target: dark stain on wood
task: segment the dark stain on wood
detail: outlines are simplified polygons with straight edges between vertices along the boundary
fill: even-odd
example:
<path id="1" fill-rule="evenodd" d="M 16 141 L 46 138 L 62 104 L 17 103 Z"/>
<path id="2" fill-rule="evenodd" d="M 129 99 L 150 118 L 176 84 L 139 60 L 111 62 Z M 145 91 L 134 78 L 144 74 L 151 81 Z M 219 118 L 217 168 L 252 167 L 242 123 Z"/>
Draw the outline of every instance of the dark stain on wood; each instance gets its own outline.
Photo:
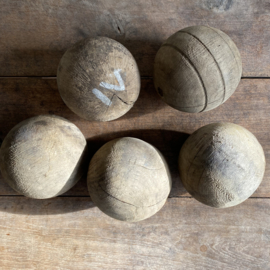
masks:
<path id="1" fill-rule="evenodd" d="M 35 125 L 47 126 L 48 124 L 46 121 L 42 120 L 34 122 L 34 126 Z"/>
<path id="2" fill-rule="evenodd" d="M 222 12 L 222 11 L 226 11 L 232 8 L 233 2 L 233 0 L 207 0 L 206 4 L 209 9 L 211 10 L 215 10 L 215 9 Z"/>

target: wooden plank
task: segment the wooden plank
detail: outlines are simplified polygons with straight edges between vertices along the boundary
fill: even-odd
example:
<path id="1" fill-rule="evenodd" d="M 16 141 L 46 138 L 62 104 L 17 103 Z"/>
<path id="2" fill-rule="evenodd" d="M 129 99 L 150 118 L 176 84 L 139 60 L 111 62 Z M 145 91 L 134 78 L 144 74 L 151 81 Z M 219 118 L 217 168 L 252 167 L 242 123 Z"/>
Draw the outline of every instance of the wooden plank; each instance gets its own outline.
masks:
<path id="1" fill-rule="evenodd" d="M 169 199 L 160 212 L 148 219 L 137 223 L 126 223 L 115 220 L 105 215 L 87 198 L 58 198 L 47 200 L 35 200 L 19 197 L 0 197 L 0 232 L 1 236 L 0 253 L 1 269 L 74 269 L 78 270 L 93 269 L 146 269 L 161 270 L 189 269 L 196 270 L 206 269 L 227 270 L 270 269 L 270 232 L 269 228 L 270 216 L 270 199 L 250 199 L 238 206 L 226 209 L 213 209 L 203 205 L 190 198 Z"/>
<path id="2" fill-rule="evenodd" d="M 245 79 L 241 80 L 240 86 L 230 99 L 218 108 L 211 111 L 198 114 L 189 114 L 180 112 L 169 107 L 159 98 L 154 89 L 152 79 L 142 79 L 142 89 L 138 100 L 130 111 L 124 116 L 112 122 L 89 122 L 78 117 L 67 108 L 60 97 L 55 79 L 27 78 L 1 78 L 0 83 L 0 139 L 3 139 L 12 127 L 26 118 L 41 114 L 57 114 L 70 120 L 79 127 L 87 139 L 91 156 L 105 143 L 112 139 L 123 136 L 133 136 L 144 140 L 154 145 L 164 154 L 169 164 L 173 180 L 173 188 L 170 196 L 189 196 L 181 184 L 177 167 L 178 153 L 187 136 L 200 127 L 210 123 L 223 121 L 232 122 L 243 126 L 254 133 L 264 148 L 267 164 L 264 180 L 253 196 L 258 197 L 270 197 L 270 102 L 270 84 L 268 79 Z M 83 196 L 88 196 L 85 179 L 64 195 Z M 9 188 L 0 178 L 0 195 L 11 195 L 16 193 Z"/>
<path id="3" fill-rule="evenodd" d="M 239 48 L 242 56 L 244 76 L 270 76 L 270 39 L 269 16 L 270 6 L 268 1 L 252 0 L 243 1 L 225 0 L 169 0 L 153 1 L 137 0 L 133 3 L 115 0 L 85 1 L 81 0 L 51 1 L 36 0 L 32 1 L 2 1 L 0 12 L 0 34 L 2 38 L 0 45 L 0 76 L 52 76 L 56 74 L 56 69 L 60 59 L 66 49 L 76 42 L 86 37 L 105 36 L 115 39 L 124 45 L 131 51 L 138 63 L 142 76 L 151 76 L 154 58 L 157 51 L 163 41 L 176 31 L 188 26 L 202 24 L 219 28 L 231 37 Z"/>

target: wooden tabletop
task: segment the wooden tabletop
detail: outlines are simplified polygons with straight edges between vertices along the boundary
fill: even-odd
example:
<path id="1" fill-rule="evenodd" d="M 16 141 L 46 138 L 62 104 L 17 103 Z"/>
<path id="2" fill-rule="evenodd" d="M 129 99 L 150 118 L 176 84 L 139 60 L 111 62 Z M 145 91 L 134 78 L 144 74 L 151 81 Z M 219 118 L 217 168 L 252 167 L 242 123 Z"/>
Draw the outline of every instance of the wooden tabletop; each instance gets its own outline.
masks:
<path id="1" fill-rule="evenodd" d="M 93 269 L 221 269 L 270 269 L 270 73 L 270 2 L 257 0 L 238 1 L 234 0 L 165 0 L 153 1 L 143 0 L 129 1 L 107 0 L 89 1 L 67 0 L 41 1 L 8 1 L 0 0 L 0 140 L 4 138 L 12 127 L 24 119 L 41 114 L 56 114 L 68 119 L 78 126 L 87 139 L 91 156 L 106 142 L 117 137 L 130 136 L 142 139 L 154 145 L 163 153 L 169 164 L 173 179 L 173 186 L 170 197 L 164 207 L 153 217 L 137 223 L 120 222 L 105 215 L 92 203 L 86 188 L 86 179 L 82 179 L 74 188 L 57 198 L 46 200 L 29 199 L 17 194 L 0 177 L 0 269 L 74 269 L 78 270 Z M 241 53 L 243 65 L 243 77 L 236 91 L 229 100 L 214 110 L 198 114 L 190 114 L 177 111 L 163 103 L 154 90 L 152 76 L 154 57 L 162 42 L 173 33 L 185 27 L 200 24 L 207 25 L 221 29 L 233 39 Z M 232 122 L 243 126 L 255 135 L 264 148 L 267 164 L 264 179 L 257 191 L 245 202 L 235 207 L 224 209 L 214 209 L 199 203 L 188 194 L 181 183 L 177 169 L 177 159 L 181 146 L 189 135 L 201 126 L 220 121 Z M 66 49 L 84 37 L 107 36 L 119 41 L 131 51 L 138 63 L 142 80 L 141 93 L 133 108 L 124 116 L 112 122 L 90 122 L 80 118 L 67 108 L 61 99 L 57 89 L 56 70 L 60 59 Z"/>

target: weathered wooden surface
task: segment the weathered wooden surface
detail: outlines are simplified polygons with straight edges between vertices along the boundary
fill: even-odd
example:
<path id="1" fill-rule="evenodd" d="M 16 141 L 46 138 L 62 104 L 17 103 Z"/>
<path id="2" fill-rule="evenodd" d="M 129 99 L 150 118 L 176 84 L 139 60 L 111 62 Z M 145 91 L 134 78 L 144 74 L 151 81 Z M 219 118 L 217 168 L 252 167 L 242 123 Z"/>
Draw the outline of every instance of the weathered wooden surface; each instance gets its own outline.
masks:
<path id="1" fill-rule="evenodd" d="M 41 199 L 46 199 L 58 196 L 64 193 L 73 187 L 85 174 L 89 163 L 86 139 L 77 126 L 63 118 L 53 115 L 39 115 L 25 120 L 21 122 L 12 129 L 5 138 L 1 146 L 0 153 L 0 167 L 2 175 L 6 182 L 15 190 L 20 194 L 30 198 Z"/>
<path id="2" fill-rule="evenodd" d="M 87 198 L 57 198 L 44 201 L 38 201 L 25 198 L 11 197 L 0 197 L 0 232 L 1 236 L 0 253 L 1 269 L 72 269 L 76 270 L 95 269 L 134 269 L 199 270 L 204 269 L 227 270 L 270 269 L 270 232 L 269 228 L 270 216 L 270 201 L 266 199 L 250 199 L 237 207 L 225 209 L 213 209 L 203 205 L 190 198 L 170 199 L 158 213 L 150 218 L 138 223 L 124 223 L 106 216 Z"/>
<path id="3" fill-rule="evenodd" d="M 154 89 L 152 79 L 143 79 L 140 97 L 133 107 L 126 115 L 115 121 L 106 123 L 88 122 L 79 118 L 64 105 L 57 90 L 56 79 L 42 79 L 41 76 L 55 76 L 60 59 L 67 48 L 85 37 L 106 36 L 117 40 L 129 49 L 137 61 L 142 76 L 152 76 L 155 55 L 161 44 L 173 33 L 185 27 L 195 25 L 206 25 L 218 28 L 230 36 L 239 49 L 242 59 L 244 77 L 270 77 L 270 54 L 269 1 L 251 0 L 244 1 L 228 0 L 166 0 L 149 1 L 145 0 L 127 1 L 109 0 L 87 1 L 83 0 L 15 1 L 0 1 L 0 140 L 4 137 L 13 126 L 26 118 L 40 114 L 54 114 L 62 116 L 76 124 L 87 137 L 91 156 L 107 141 L 123 136 L 134 136 L 152 144 L 163 153 L 169 164 L 173 179 L 173 188 L 170 196 L 179 198 L 169 198 L 163 209 L 151 218 L 138 223 L 123 223 L 107 217 L 89 200 L 85 178 L 72 189 L 60 197 L 48 200 L 33 200 L 19 196 L 0 179 L 0 269 L 137 269 L 186 269 L 198 270 L 205 269 L 244 269 L 270 269 L 270 166 L 270 79 L 243 79 L 236 91 L 229 100 L 213 111 L 191 115 L 174 110 L 161 101 Z M 243 126 L 255 134 L 265 151 L 267 165 L 264 180 L 252 198 L 235 207 L 224 209 L 213 209 L 184 196 L 189 196 L 181 184 L 177 168 L 177 159 L 180 148 L 190 133 L 204 125 L 220 121 L 232 122 Z M 39 78 L 1 78 L 1 76 L 39 76 Z"/>
<path id="4" fill-rule="evenodd" d="M 138 98 L 140 91 L 140 76 L 137 64 L 134 58 L 124 46 L 112 39 L 105 37 L 91 38 L 85 39 L 77 43 L 66 51 L 59 64 L 57 72 L 57 83 L 60 94 L 64 102 L 74 113 L 83 118 L 90 121 L 111 121 L 117 119 L 127 113 L 132 107 Z"/>
<path id="5" fill-rule="evenodd" d="M 220 29 L 229 35 L 239 48 L 243 62 L 243 76 L 270 76 L 270 39 L 269 16 L 270 8 L 269 1 L 253 0 L 242 1 L 230 0 L 166 0 L 152 1 L 138 0 L 134 2 L 111 0 L 90 1 L 78 0 L 68 0 L 44 1 L 40 0 L 28 1 L 1 1 L 0 18 L 0 34 L 1 38 L 0 49 L 0 76 L 52 76 L 56 74 L 56 69 L 61 57 L 66 49 L 76 42 L 86 37 L 105 36 L 115 39 L 127 47 L 135 57 L 142 75 L 147 76 L 152 75 L 154 57 L 162 42 L 166 40 L 170 35 L 184 27 L 201 24 L 212 26 Z"/>
<path id="6" fill-rule="evenodd" d="M 120 136 L 133 136 L 150 143 L 161 151 L 167 160 L 172 174 L 173 182 L 173 188 L 170 196 L 188 196 L 180 181 L 177 166 L 178 153 L 187 136 L 200 127 L 210 123 L 223 121 L 236 123 L 246 128 L 255 135 L 264 148 L 266 159 L 266 170 L 264 178 L 260 186 L 253 196 L 258 197 L 270 197 L 270 102 L 270 81 L 266 79 L 242 79 L 240 85 L 231 98 L 215 110 L 198 114 L 191 114 L 183 113 L 173 109 L 160 100 L 154 89 L 152 79 L 142 79 L 142 89 L 138 100 L 130 111 L 124 116 L 115 121 L 102 123 L 98 122 L 89 122 L 78 117 L 65 106 L 57 90 L 56 79 L 26 78 L 0 78 L 0 124 L 1 128 L 0 139 L 4 137 L 14 125 L 27 118 L 35 115 L 52 113 L 66 118 L 78 126 L 87 139 L 91 156 L 106 142 Z M 85 178 L 65 195 L 88 196 Z M 16 194 L 0 178 L 0 195 L 9 195 Z"/>
<path id="7" fill-rule="evenodd" d="M 112 217 L 122 221 L 135 222 L 145 219 L 153 215 L 161 209 L 166 202 L 171 190 L 172 185 L 170 172 L 162 154 L 153 146 L 137 138 L 123 137 L 109 142 L 102 146 L 94 155 L 90 163 L 87 175 L 87 183 L 89 192 L 92 200 L 103 212 Z"/>
<path id="8" fill-rule="evenodd" d="M 265 173 L 265 155 L 262 147 L 254 135 L 246 129 L 241 126 L 231 123 L 226 123 L 214 123 L 204 126 L 191 134 L 182 147 L 179 156 L 179 169 L 181 181 L 188 192 L 199 201 L 207 205 L 218 208 L 225 208 L 235 206 L 241 203 L 250 197 L 260 185 Z"/>
<path id="9" fill-rule="evenodd" d="M 154 80 L 155 88 L 164 102 L 176 109 L 183 112 L 196 113 L 212 110 L 227 100 L 235 91 L 241 79 L 242 71 L 242 63 L 239 51 L 232 40 L 223 32 L 218 29 L 207 26 L 193 26 L 182 29 L 171 36 L 165 41 L 157 53 L 155 58 L 154 69 Z"/>

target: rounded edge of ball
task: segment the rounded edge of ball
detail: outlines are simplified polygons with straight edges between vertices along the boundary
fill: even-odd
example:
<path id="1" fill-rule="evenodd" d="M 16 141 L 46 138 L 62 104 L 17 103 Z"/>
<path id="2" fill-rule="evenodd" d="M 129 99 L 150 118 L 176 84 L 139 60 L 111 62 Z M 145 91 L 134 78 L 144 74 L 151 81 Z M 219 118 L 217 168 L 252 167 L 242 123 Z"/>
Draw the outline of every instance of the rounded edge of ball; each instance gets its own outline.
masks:
<path id="1" fill-rule="evenodd" d="M 132 222 L 138 222 L 147 219 L 151 217 L 161 210 L 161 209 L 165 204 L 169 196 L 172 186 L 172 180 L 171 175 L 168 164 L 162 153 L 155 147 L 151 144 L 140 139 L 133 137 L 119 137 L 121 138 L 117 138 L 105 143 L 102 147 L 99 148 L 92 158 L 89 164 L 89 167 L 87 177 L 87 185 L 89 194 L 91 198 L 95 204 L 103 213 L 112 218 L 121 221 L 134 223 Z M 138 141 L 144 144 L 148 146 L 146 147 L 151 147 L 154 149 L 161 159 L 164 165 L 168 179 L 169 185 L 169 191 L 165 199 L 157 203 L 159 205 L 158 209 L 149 215 L 145 216 L 142 218 L 124 219 L 118 218 L 113 214 L 101 208 L 100 207 L 100 206 L 96 204 L 92 197 L 92 188 L 89 183 L 89 178 L 90 168 L 92 164 L 91 163 L 95 156 L 101 149 L 106 147 L 109 143 L 114 143 L 123 139 L 130 139 Z M 109 194 L 108 194 L 108 196 L 113 196 Z M 145 207 L 141 207 L 139 208 L 143 208 Z M 118 200 L 117 198 L 114 199 Z"/>
<path id="2" fill-rule="evenodd" d="M 236 206 L 247 200 L 257 189 L 260 185 L 263 180 L 266 166 L 266 163 L 265 154 L 262 146 L 254 134 L 244 127 L 240 125 L 234 123 L 228 122 L 217 122 L 215 123 L 211 123 L 201 127 L 193 132 L 185 142 L 182 147 L 179 153 L 178 160 L 178 168 L 180 176 L 180 179 L 187 192 L 189 192 L 194 199 L 207 206 L 210 207 L 218 209 L 230 208 L 231 207 Z M 193 134 L 195 137 L 197 133 L 206 128 L 213 126 L 213 130 L 214 129 L 219 126 L 225 126 L 223 125 L 233 126 L 241 129 L 248 133 L 248 135 L 252 137 L 255 141 L 261 152 L 264 163 L 263 166 L 263 173 L 260 180 L 258 181 L 257 186 L 250 194 L 248 197 L 244 198 L 241 200 L 239 200 L 235 203 L 230 203 L 222 205 L 218 205 L 218 206 L 211 205 L 202 200 L 194 193 L 190 190 L 190 189 L 182 179 L 183 179 L 182 165 L 181 166 L 182 161 L 180 160 L 185 157 L 183 157 L 185 149 L 184 148 L 189 142 L 189 141 L 193 140 Z"/>
<path id="3" fill-rule="evenodd" d="M 41 197 L 37 196 L 32 196 L 28 194 L 26 194 L 20 190 L 16 188 L 16 187 L 13 183 L 12 184 L 13 180 L 9 180 L 10 176 L 9 175 L 6 171 L 4 163 L 5 163 L 4 158 L 2 153 L 4 145 L 5 142 L 9 135 L 10 137 L 13 132 L 14 132 L 35 119 L 46 117 L 50 118 L 51 119 L 55 119 L 60 120 L 72 125 L 82 137 L 85 141 L 85 146 L 82 152 L 82 154 L 73 172 L 77 169 L 85 167 L 86 171 L 89 160 L 88 155 L 88 151 L 87 142 L 84 136 L 80 130 L 75 124 L 63 117 L 56 115 L 46 114 L 42 114 L 40 115 L 34 116 L 26 119 L 16 124 L 8 133 L 5 137 L 1 144 L 0 149 L 0 170 L 3 177 L 3 180 L 15 191 L 19 194 L 32 199 L 38 199 L 40 200 L 53 198 L 58 196 L 66 192 L 72 188 L 74 186 L 83 178 L 84 174 L 84 173 L 74 181 L 72 185 L 65 189 L 61 190 L 56 194 L 52 196 Z M 70 177 L 71 179 L 72 175 L 71 173 Z M 40 120 L 43 121 L 45 120 Z"/>
<path id="4" fill-rule="evenodd" d="M 80 117 L 88 121 L 106 122 L 113 121 L 119 118 L 120 118 L 129 112 L 132 108 L 137 100 L 138 100 L 141 88 L 141 80 L 140 71 L 137 63 L 136 60 L 130 51 L 124 45 L 117 41 L 111 38 L 103 36 L 99 36 L 95 37 L 89 37 L 79 41 L 75 43 L 65 51 L 60 60 L 57 69 L 57 81 L 58 91 L 63 101 L 68 108 L 74 113 Z M 135 72 L 137 79 L 138 86 L 137 97 L 129 104 L 120 99 L 122 102 L 129 106 L 126 110 L 121 113 L 117 116 L 113 117 L 99 117 L 96 115 L 86 115 L 83 113 L 77 108 L 73 108 L 73 106 L 70 106 L 69 102 L 63 97 L 62 90 L 62 86 L 60 86 L 60 82 L 59 81 L 61 65 L 62 59 L 73 49 L 77 46 L 81 45 L 85 43 L 88 43 L 94 40 L 99 40 L 101 39 L 106 40 L 110 42 L 113 42 L 117 44 L 121 47 L 128 53 L 130 58 L 133 62 L 136 70 Z"/>

